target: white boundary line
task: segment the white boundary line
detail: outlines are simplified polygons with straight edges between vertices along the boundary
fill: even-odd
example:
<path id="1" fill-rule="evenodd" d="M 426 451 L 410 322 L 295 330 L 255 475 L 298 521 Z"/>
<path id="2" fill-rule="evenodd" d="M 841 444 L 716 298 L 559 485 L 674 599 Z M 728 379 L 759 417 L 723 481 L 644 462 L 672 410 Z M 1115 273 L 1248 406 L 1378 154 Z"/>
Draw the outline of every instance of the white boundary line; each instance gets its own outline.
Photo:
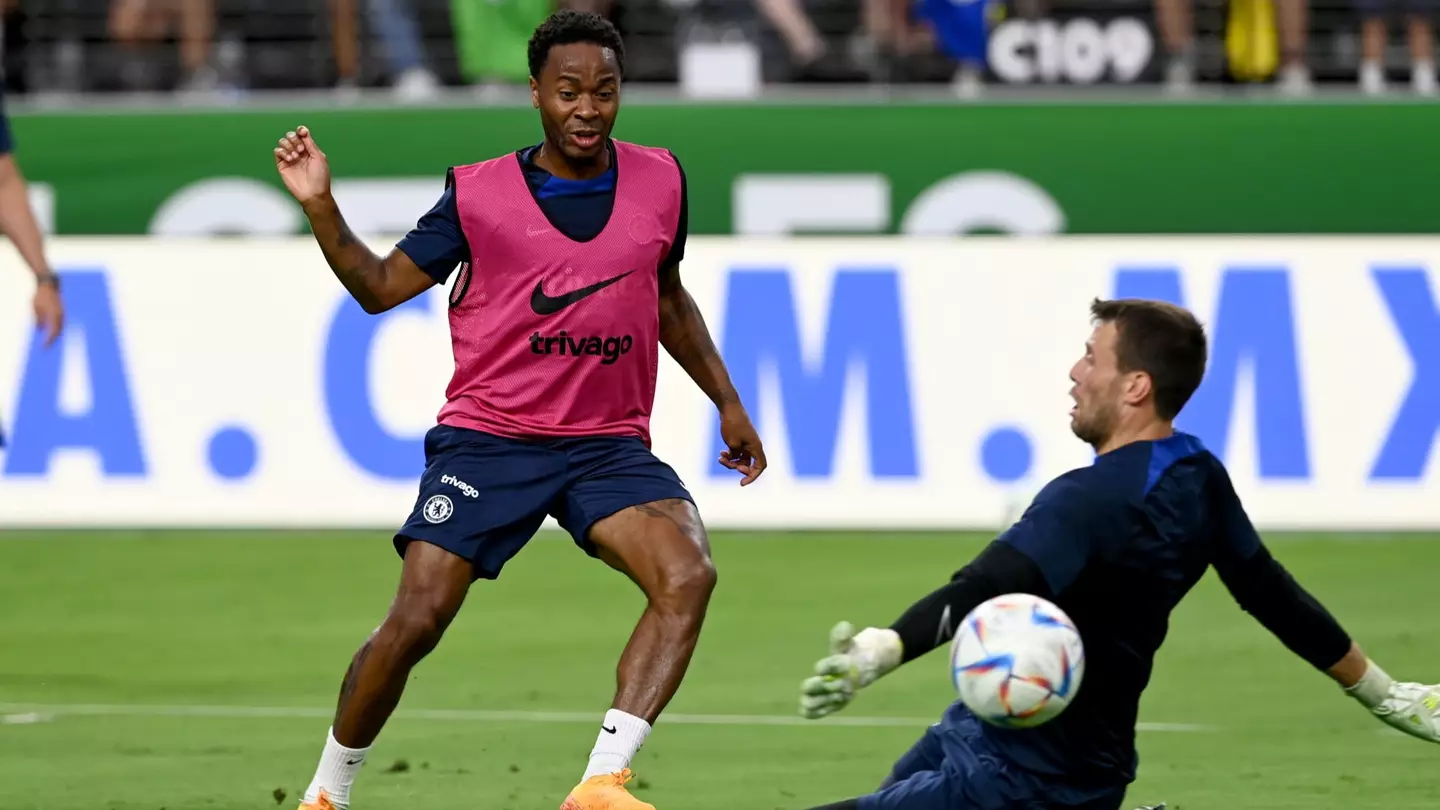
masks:
<path id="1" fill-rule="evenodd" d="M 39 717 L 70 716 L 181 717 L 196 718 L 331 718 L 334 708 L 200 705 L 0 703 L 0 724 L 36 723 Z M 808 720 L 796 715 L 665 714 L 660 719 L 660 725 L 713 725 L 746 727 L 799 726 L 816 728 L 835 727 L 921 728 L 933 724 L 939 718 L 857 716 L 840 714 L 820 720 Z M 600 718 L 599 712 L 508 711 L 401 708 L 394 715 L 401 719 L 487 723 L 595 724 Z M 1137 732 L 1203 732 L 1216 730 L 1213 726 L 1170 723 L 1138 723 Z"/>

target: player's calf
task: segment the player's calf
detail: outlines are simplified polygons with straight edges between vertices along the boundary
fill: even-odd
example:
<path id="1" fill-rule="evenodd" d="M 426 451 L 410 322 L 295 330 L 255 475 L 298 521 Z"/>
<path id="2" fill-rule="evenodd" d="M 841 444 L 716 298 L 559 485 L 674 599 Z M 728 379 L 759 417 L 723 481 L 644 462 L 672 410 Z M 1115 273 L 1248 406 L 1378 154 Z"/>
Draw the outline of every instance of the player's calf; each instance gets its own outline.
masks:
<path id="1" fill-rule="evenodd" d="M 623 653 L 617 672 L 617 692 L 611 709 L 606 715 L 582 780 L 624 771 L 647 737 L 653 724 L 678 689 L 693 654 L 718 576 L 709 554 L 708 538 L 693 503 L 677 497 L 626 508 L 595 523 L 589 534 L 601 559 L 633 580 L 647 596 L 647 605 Z"/>
<path id="2" fill-rule="evenodd" d="M 397 705 L 412 668 L 435 648 L 462 604 L 472 579 L 471 563 L 435 546 L 413 541 L 407 548 L 399 590 L 385 619 L 355 654 L 342 684 L 336 712 L 319 765 L 303 800 L 302 808 L 346 810 L 351 787 L 370 747 Z"/>
<path id="3" fill-rule="evenodd" d="M 680 639 L 697 637 L 718 579 L 717 571 L 711 558 L 707 534 L 694 505 L 685 499 L 667 499 L 625 509 L 595 524 L 589 533 L 601 559 L 633 580 L 647 596 L 647 614 L 663 624 L 666 636 Z M 652 707 L 657 716 L 663 706 Z"/>
<path id="4" fill-rule="evenodd" d="M 407 668 L 413 666 L 435 649 L 454 616 L 458 605 L 452 607 L 433 594 L 425 594 L 416 599 L 397 600 L 380 626 L 366 643 L 367 647 L 380 650 L 382 655 L 391 658 L 398 664 Z"/>

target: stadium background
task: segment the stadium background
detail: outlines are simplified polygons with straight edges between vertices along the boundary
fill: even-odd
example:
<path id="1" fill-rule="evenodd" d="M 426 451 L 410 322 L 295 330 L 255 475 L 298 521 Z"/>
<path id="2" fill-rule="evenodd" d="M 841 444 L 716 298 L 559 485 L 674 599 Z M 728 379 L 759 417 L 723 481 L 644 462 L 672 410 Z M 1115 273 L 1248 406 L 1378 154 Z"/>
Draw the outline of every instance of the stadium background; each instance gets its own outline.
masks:
<path id="1" fill-rule="evenodd" d="M 637 761 L 639 795 L 665 809 L 803 808 L 869 790 L 952 695 L 934 659 L 893 675 L 838 717 L 811 724 L 795 716 L 796 691 L 835 621 L 887 622 L 1003 528 L 1044 480 L 1090 457 L 1067 432 L 1065 375 L 1086 334 L 1085 306 L 1093 295 L 1140 294 L 1187 302 L 1213 330 L 1213 368 L 1183 423 L 1221 451 L 1276 554 L 1397 677 L 1434 681 L 1437 625 L 1429 606 L 1440 528 L 1433 447 L 1440 410 L 1440 315 L 1435 302 L 1437 108 L 1410 90 L 1405 32 L 1392 25 L 1384 62 L 1394 93 L 1376 100 L 1359 83 L 1359 16 L 1348 4 L 1311 3 L 1302 40 L 1309 82 L 1287 75 L 1269 3 L 1197 4 L 1192 85 L 1164 46 L 1149 3 L 1060 0 L 1005 8 L 982 82 L 913 32 L 904 58 L 884 58 L 887 6 L 808 0 L 800 9 L 827 47 L 818 59 L 804 33 L 781 37 L 750 2 L 621 0 L 605 8 L 627 35 L 632 79 L 617 136 L 672 148 L 689 172 L 692 242 L 684 270 L 769 446 L 772 469 L 745 492 L 714 468 L 714 425 L 707 404 L 668 360 L 661 372 L 655 445 L 693 488 L 712 530 L 721 583 L 688 681 Z M 332 279 L 272 171 L 270 144 L 304 122 L 330 155 L 343 209 L 376 249 L 387 247 L 438 195 L 445 169 L 533 142 L 538 128 L 515 81 L 525 36 L 544 9 L 522 3 L 179 1 L 170 39 L 133 43 L 139 18 L 95 0 L 4 3 L 7 110 L 52 262 L 64 277 L 70 327 L 61 347 L 39 349 L 28 317 L 31 282 L 13 250 L 0 251 L 0 408 L 9 441 L 0 469 L 0 809 L 292 807 L 310 775 L 346 659 L 385 611 L 398 569 L 388 536 L 411 505 L 422 431 L 432 422 L 449 368 L 442 290 L 382 318 L 364 318 Z M 357 808 L 553 808 L 579 775 L 641 597 L 552 532 L 475 593 L 438 652 L 421 667 L 357 788 Z M 1212 577 L 1178 611 L 1142 708 L 1141 773 L 1130 798 L 1186 808 L 1434 807 L 1433 749 L 1382 728 L 1243 616 Z"/>

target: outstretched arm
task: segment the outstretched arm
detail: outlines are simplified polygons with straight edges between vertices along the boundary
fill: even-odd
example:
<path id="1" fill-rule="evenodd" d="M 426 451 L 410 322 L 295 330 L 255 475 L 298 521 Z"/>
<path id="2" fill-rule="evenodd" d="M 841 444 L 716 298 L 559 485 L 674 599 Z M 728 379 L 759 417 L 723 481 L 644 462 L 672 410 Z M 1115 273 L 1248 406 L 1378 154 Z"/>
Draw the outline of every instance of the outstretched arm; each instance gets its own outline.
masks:
<path id="1" fill-rule="evenodd" d="M 1316 599 L 1297 583 L 1285 569 L 1256 538 L 1254 548 L 1243 558 L 1221 551 L 1214 562 L 1219 577 L 1240 606 L 1294 653 L 1317 669 L 1328 672 L 1352 650 L 1352 640 L 1336 620 Z"/>
<path id="2" fill-rule="evenodd" d="M 1028 556 L 1001 538 L 991 543 L 984 551 L 952 577 L 951 581 L 917 601 L 887 628 L 868 627 L 858 632 L 846 621 L 832 628 L 830 642 L 831 655 L 816 664 L 816 674 L 802 682 L 801 714 L 814 720 L 845 707 L 854 697 L 855 692 L 901 666 L 951 642 L 961 621 L 975 608 L 990 598 L 1008 593 L 1031 593 L 1048 599 L 1053 597 L 1040 569 Z"/>
<path id="3" fill-rule="evenodd" d="M 767 465 L 763 446 L 733 384 L 701 313 L 681 281 L 678 263 L 673 263 L 660 271 L 660 299 L 659 310 L 660 342 L 671 356 L 715 405 L 720 413 L 722 437 L 728 448 L 720 456 L 720 463 L 743 474 L 742 486 L 750 484 L 763 473 Z"/>
<path id="4" fill-rule="evenodd" d="M 1096 544 L 1084 527 L 1090 524 L 1083 519 L 1087 502 L 1084 493 L 1062 479 L 1045 488 L 1018 522 L 990 544 L 946 584 L 917 601 L 887 628 L 868 627 L 858 632 L 846 621 L 831 629 L 831 655 L 816 664 L 816 674 L 802 682 L 801 715 L 814 719 L 835 712 L 849 703 L 857 691 L 896 668 L 952 641 L 959 623 L 985 600 L 1008 593 L 1027 593 L 1053 600 L 1078 575 Z"/>
<path id="5" fill-rule="evenodd" d="M 701 313 L 690 294 L 682 284 L 678 263 L 661 270 L 659 278 L 660 300 L 659 320 L 660 326 L 660 343 L 719 410 L 740 405 L 740 400 Z"/>
<path id="6" fill-rule="evenodd" d="M 1366 655 L 1344 630 L 1336 619 L 1275 560 L 1261 541 L 1226 477 L 1219 477 L 1212 495 L 1211 511 L 1219 520 L 1214 565 L 1220 578 L 1240 606 L 1298 656 L 1333 679 L 1348 694 L 1389 725 L 1414 736 L 1440 743 L 1440 686 L 1396 682 Z"/>
<path id="7" fill-rule="evenodd" d="M 719 410 L 721 434 L 727 448 L 719 456 L 719 464 L 742 473 L 741 487 L 753 483 L 766 469 L 767 463 L 762 444 L 734 386 L 702 316 L 692 297 L 682 284 L 679 270 L 688 240 L 688 186 L 683 168 L 675 158 L 680 181 L 680 205 L 674 240 L 667 255 L 659 265 L 659 319 L 661 344 Z"/>
<path id="8" fill-rule="evenodd" d="M 409 300 L 435 284 L 435 279 L 417 266 L 405 253 L 395 249 L 382 258 L 369 249 L 353 232 L 345 221 L 332 195 L 328 160 L 315 143 L 308 129 L 302 126 L 280 139 L 278 147 L 273 150 L 277 168 L 287 188 L 300 204 L 320 248 L 336 277 L 368 314 L 384 312 Z"/>
<path id="9" fill-rule="evenodd" d="M 1055 598 L 1039 566 L 1028 556 L 1002 538 L 991 543 L 970 563 L 954 574 L 950 582 L 915 603 L 890 626 L 903 647 L 902 663 L 907 663 L 951 642 L 962 619 L 986 600 L 1008 593 L 1028 593 L 1050 600 Z"/>
<path id="10" fill-rule="evenodd" d="M 436 281 L 415 264 L 408 255 L 394 248 L 383 258 L 374 252 L 356 236 L 345 221 L 333 197 L 328 193 L 310 200 L 302 206 L 316 240 L 333 273 L 351 295 L 367 313 L 376 314 L 385 312 L 413 298 L 433 286 Z"/>

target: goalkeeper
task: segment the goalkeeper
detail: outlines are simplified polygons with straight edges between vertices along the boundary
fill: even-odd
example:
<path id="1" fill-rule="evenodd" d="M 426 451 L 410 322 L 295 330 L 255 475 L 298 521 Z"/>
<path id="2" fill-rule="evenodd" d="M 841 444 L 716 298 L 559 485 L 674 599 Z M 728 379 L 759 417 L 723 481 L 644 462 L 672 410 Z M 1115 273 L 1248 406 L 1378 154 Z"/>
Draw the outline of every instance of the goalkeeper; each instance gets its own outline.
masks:
<path id="1" fill-rule="evenodd" d="M 899 762 L 877 792 L 820 810 L 1012 810 L 1019 807 L 1118 810 L 1137 769 L 1134 736 L 1138 705 L 1173 609 L 1211 565 L 1239 604 L 1298 656 L 1336 681 L 1348 695 L 1385 723 L 1422 739 L 1440 742 L 1440 687 L 1396 682 L 1365 655 L 1330 614 L 1268 552 L 1244 511 L 1221 462 L 1194 437 L 1173 430 L 1171 423 L 1202 381 L 1207 355 L 1205 331 L 1188 311 L 1158 301 L 1122 300 L 1092 303 L 1095 326 L 1084 355 L 1072 369 L 1072 431 L 1098 453 L 1093 465 L 1064 474 L 1045 487 L 1018 521 L 942 587 L 920 600 L 888 628 L 837 626 L 831 633 L 831 653 L 802 685 L 801 711 L 814 719 L 846 707 L 858 689 L 952 639 L 957 623 L 984 600 L 1004 593 L 1027 592 L 1053 601 L 1076 622 L 1086 648 L 1086 678 L 1072 704 L 1056 719 L 1032 729 L 1009 730 L 983 724 L 957 701 Z"/>

